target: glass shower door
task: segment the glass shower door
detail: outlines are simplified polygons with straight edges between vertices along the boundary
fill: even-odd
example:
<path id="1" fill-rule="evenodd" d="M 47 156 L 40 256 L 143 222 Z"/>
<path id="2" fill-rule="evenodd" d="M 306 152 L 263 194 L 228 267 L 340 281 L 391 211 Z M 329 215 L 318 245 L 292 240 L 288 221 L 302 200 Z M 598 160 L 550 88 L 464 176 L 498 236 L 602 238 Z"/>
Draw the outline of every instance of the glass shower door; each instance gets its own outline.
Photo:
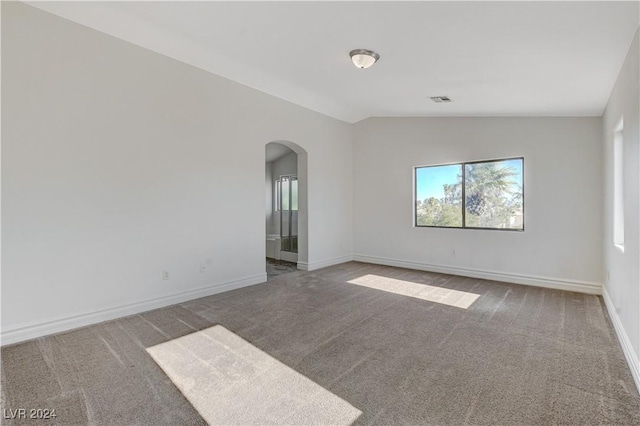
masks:
<path id="1" fill-rule="evenodd" d="M 278 182 L 278 191 L 280 195 L 279 199 L 280 221 L 281 251 L 298 253 L 298 181 L 296 176 L 281 176 Z"/>

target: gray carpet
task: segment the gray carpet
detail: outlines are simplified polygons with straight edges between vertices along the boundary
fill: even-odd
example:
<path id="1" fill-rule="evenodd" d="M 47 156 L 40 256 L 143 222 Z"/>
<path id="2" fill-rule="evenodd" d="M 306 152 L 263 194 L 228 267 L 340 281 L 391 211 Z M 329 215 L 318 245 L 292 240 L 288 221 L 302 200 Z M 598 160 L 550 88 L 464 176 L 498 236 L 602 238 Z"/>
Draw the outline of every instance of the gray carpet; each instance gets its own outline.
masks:
<path id="1" fill-rule="evenodd" d="M 150 347 L 219 324 L 362 412 L 355 424 L 479 424 L 522 425 L 555 424 L 640 424 L 640 399 L 600 296 L 595 296 L 351 262 L 313 272 L 292 272 L 261 284 L 17 345 L 2 348 L 2 408 L 55 408 L 58 424 L 205 424 L 202 418 L 145 350 Z M 452 294 L 478 295 L 471 304 L 455 305 Z M 415 284 L 430 286 L 428 297 L 416 297 Z M 31 421 L 3 420 L 3 424 L 35 424 Z"/>

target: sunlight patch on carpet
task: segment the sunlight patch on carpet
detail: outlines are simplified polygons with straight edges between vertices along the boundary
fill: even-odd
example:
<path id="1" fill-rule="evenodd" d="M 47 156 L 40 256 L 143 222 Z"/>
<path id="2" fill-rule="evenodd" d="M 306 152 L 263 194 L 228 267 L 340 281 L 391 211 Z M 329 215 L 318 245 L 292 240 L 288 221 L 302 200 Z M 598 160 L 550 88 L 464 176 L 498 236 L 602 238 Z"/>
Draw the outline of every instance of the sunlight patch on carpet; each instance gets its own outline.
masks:
<path id="1" fill-rule="evenodd" d="M 222 326 L 218 325 L 148 348 L 146 350 L 209 425 L 274 425 L 278 424 L 333 425 L 350 425 L 360 416 L 361 411 L 309 379 L 254 346 Z"/>
<path id="2" fill-rule="evenodd" d="M 481 295 L 462 291 L 395 279 L 371 274 L 367 274 L 349 281 L 348 283 L 367 287 L 393 293 L 460 308 L 468 309 Z"/>

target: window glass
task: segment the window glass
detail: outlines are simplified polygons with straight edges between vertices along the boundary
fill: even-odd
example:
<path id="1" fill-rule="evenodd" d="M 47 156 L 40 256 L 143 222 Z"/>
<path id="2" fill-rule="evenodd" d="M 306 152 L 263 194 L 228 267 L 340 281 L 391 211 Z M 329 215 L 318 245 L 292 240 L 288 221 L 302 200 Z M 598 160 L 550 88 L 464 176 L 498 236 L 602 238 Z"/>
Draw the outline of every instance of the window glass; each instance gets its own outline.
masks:
<path id="1" fill-rule="evenodd" d="M 523 158 L 506 159 L 420 167 L 415 167 L 415 226 L 518 230 L 524 230 Z"/>
<path id="2" fill-rule="evenodd" d="M 482 228 L 513 229 L 523 229 L 522 159 L 508 159 L 510 160 L 470 163 L 465 165 L 465 227 Z"/>
<path id="3" fill-rule="evenodd" d="M 462 227 L 462 166 L 458 164 L 439 166 L 416 168 L 416 226 L 449 227 Z"/>
<path id="4" fill-rule="evenodd" d="M 297 179 L 293 179 L 291 183 L 291 204 L 292 202 L 291 210 L 297 211 L 298 209 L 298 183 Z"/>
<path id="5" fill-rule="evenodd" d="M 290 191 L 289 178 L 287 177 L 281 177 L 280 194 L 280 210 L 289 210 L 290 195 Z"/>

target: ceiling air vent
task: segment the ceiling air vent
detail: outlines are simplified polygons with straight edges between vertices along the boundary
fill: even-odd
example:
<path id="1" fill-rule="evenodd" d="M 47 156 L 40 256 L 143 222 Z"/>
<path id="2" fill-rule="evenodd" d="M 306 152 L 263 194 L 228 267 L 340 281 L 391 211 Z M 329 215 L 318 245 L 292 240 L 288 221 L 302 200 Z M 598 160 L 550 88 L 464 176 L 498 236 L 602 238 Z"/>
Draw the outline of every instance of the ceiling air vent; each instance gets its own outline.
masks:
<path id="1" fill-rule="evenodd" d="M 453 101 L 447 96 L 435 96 L 430 98 L 433 102 L 438 103 L 448 103 Z"/>

